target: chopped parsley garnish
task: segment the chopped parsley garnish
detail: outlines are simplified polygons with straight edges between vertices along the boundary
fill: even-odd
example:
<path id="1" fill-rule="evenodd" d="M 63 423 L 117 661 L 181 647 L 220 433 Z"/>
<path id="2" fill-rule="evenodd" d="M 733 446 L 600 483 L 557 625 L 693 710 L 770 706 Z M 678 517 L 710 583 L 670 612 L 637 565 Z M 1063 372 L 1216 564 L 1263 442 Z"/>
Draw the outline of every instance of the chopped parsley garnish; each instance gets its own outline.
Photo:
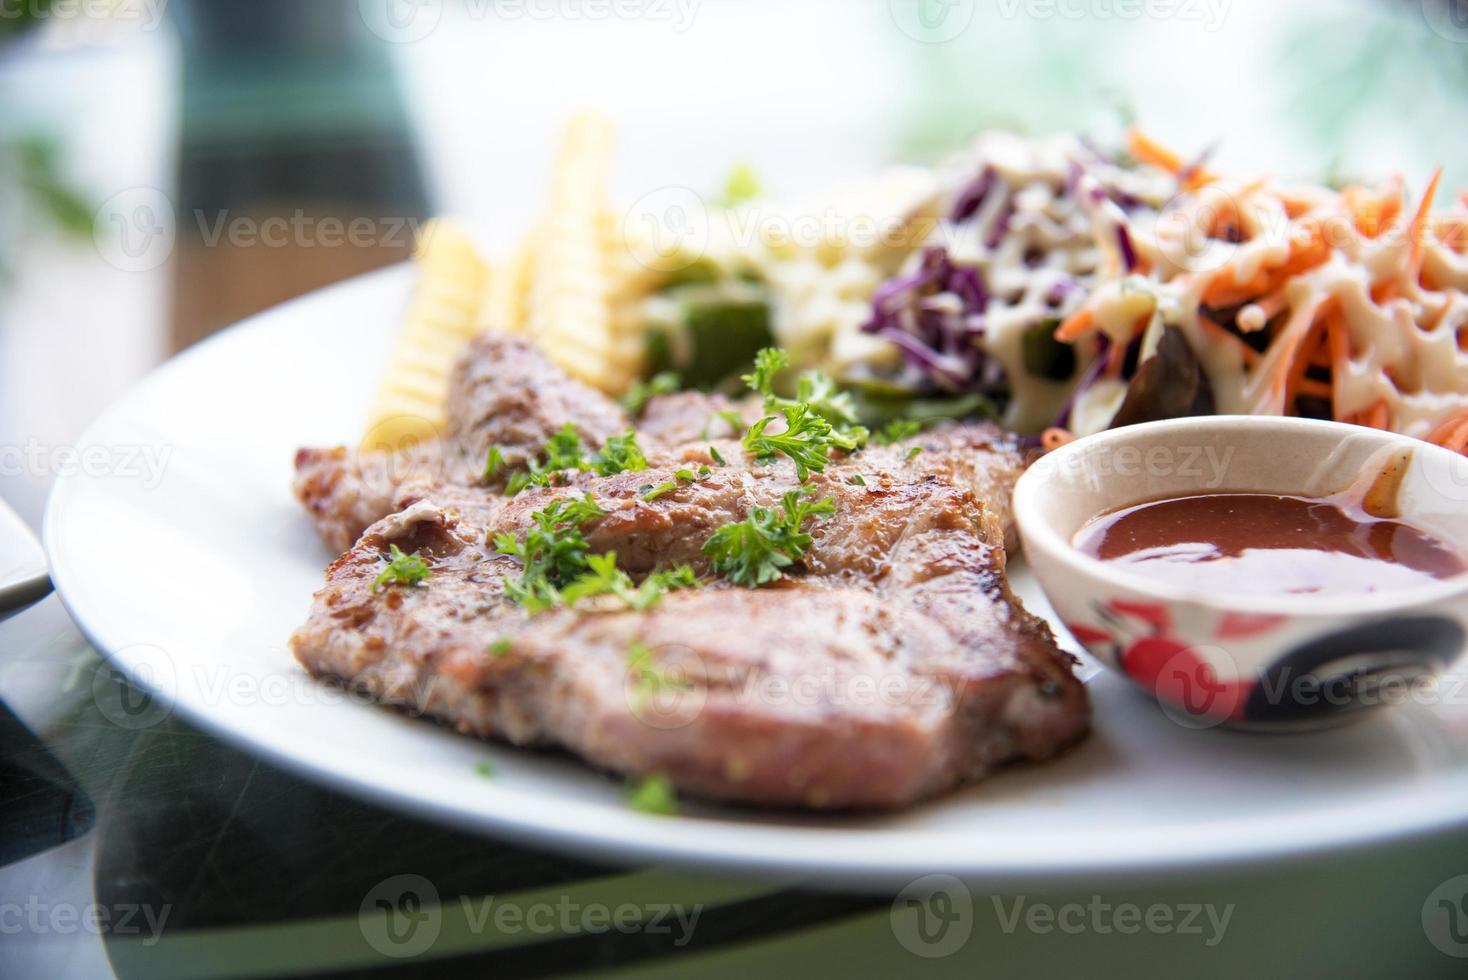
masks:
<path id="1" fill-rule="evenodd" d="M 485 480 L 493 479 L 497 472 L 504 466 L 506 461 L 503 452 L 499 446 L 493 446 L 489 451 L 483 476 Z"/>
<path id="2" fill-rule="evenodd" d="M 474 765 L 474 773 L 482 778 L 488 779 L 493 777 L 494 772 L 492 763 L 488 760 L 480 760 Z"/>
<path id="3" fill-rule="evenodd" d="M 923 427 L 921 422 L 909 420 L 894 420 L 874 434 L 873 438 L 879 445 L 888 446 L 912 437 L 921 432 Z"/>
<path id="4" fill-rule="evenodd" d="M 706 477 L 711 474 L 711 470 L 709 466 L 705 464 L 701 464 L 697 472 L 700 477 Z"/>
<path id="5" fill-rule="evenodd" d="M 641 499 L 645 501 L 652 501 L 678 488 L 678 484 L 674 481 L 668 481 L 663 483 L 649 488 L 641 494 Z"/>
<path id="6" fill-rule="evenodd" d="M 494 534 L 493 541 L 499 553 L 519 558 L 523 567 L 520 578 L 506 585 L 506 595 L 532 612 L 544 611 L 557 603 L 561 589 L 589 570 L 589 546 L 581 531 L 581 527 L 605 515 L 605 511 L 588 495 L 579 499 L 565 498 L 532 515 L 535 525 L 521 539 L 506 533 Z"/>
<path id="7" fill-rule="evenodd" d="M 671 784 L 664 775 L 654 774 L 646 777 L 629 786 L 627 793 L 627 800 L 630 807 L 637 811 L 653 815 L 672 815 L 677 813 L 677 800 Z"/>
<path id="8" fill-rule="evenodd" d="M 830 423 L 835 430 L 856 440 L 860 445 L 864 445 L 868 434 L 866 429 L 860 426 L 855 404 L 848 393 L 840 391 L 832 379 L 819 370 L 807 370 L 798 379 L 795 399 L 782 398 L 774 392 L 773 383 L 777 374 L 789 366 L 789 357 L 784 351 L 776 348 L 765 348 L 756 355 L 754 372 L 741 378 L 751 389 L 762 396 L 764 409 L 768 413 L 798 406 L 805 405 Z"/>
<path id="9" fill-rule="evenodd" d="M 645 579 L 641 586 L 637 586 L 626 572 L 617 568 L 615 551 L 599 555 L 592 555 L 587 557 L 588 571 L 560 591 L 560 596 L 567 606 L 573 605 L 582 599 L 608 594 L 615 595 L 633 610 L 643 611 L 657 604 L 667 592 L 682 588 L 695 588 L 700 584 L 691 567 L 684 565 L 670 570 L 654 572 Z"/>
<path id="10" fill-rule="evenodd" d="M 917 447 L 915 446 L 908 449 L 904 456 L 905 460 L 911 460 L 924 451 L 921 447 Z"/>
<path id="11" fill-rule="evenodd" d="M 685 679 L 669 676 L 657 667 L 653 660 L 652 651 L 642 642 L 635 640 L 628 645 L 628 671 L 633 684 L 634 692 L 639 703 L 659 694 L 664 690 L 688 690 L 693 686 Z"/>
<path id="12" fill-rule="evenodd" d="M 851 476 L 847 481 L 847 484 L 859 486 L 867 486 L 867 482 L 862 475 L 858 473 Z"/>
<path id="13" fill-rule="evenodd" d="M 703 552 L 710 557 L 715 570 L 737 584 L 753 588 L 778 580 L 786 568 L 802 558 L 812 543 L 812 536 L 802 529 L 807 519 L 831 516 L 835 511 L 835 504 L 829 497 L 818 502 L 801 499 L 812 491 L 803 487 L 784 494 L 780 508 L 753 508 L 744 521 L 725 524 L 713 533 L 703 547 Z"/>
<path id="14" fill-rule="evenodd" d="M 742 378 L 750 388 L 762 396 L 766 417 L 751 425 L 742 440 L 745 450 L 765 462 L 782 453 L 795 461 L 798 478 L 804 482 L 810 470 L 823 471 L 830 451 L 836 449 L 851 452 L 864 447 L 869 432 L 858 424 L 854 405 L 849 395 L 838 391 L 834 383 L 820 371 L 806 371 L 799 379 L 796 399 L 785 399 L 776 394 L 773 387 L 775 376 L 789 364 L 788 355 L 776 348 L 765 348 L 756 355 L 754 371 Z M 785 432 L 767 435 L 767 426 L 780 416 L 785 418 Z"/>
<path id="15" fill-rule="evenodd" d="M 827 375 L 817 370 L 803 372 L 798 382 L 795 403 L 808 405 L 832 424 L 837 430 L 858 440 L 861 445 L 865 444 L 868 433 L 866 429 L 860 425 L 855 405 L 848 393 L 839 391 L 834 383 Z"/>
<path id="16" fill-rule="evenodd" d="M 767 416 L 752 425 L 743 438 L 744 449 L 762 462 L 768 462 L 778 455 L 786 455 L 794 461 L 798 479 L 804 481 L 811 471 L 824 472 L 831 450 L 836 449 L 849 452 L 859 448 L 865 438 L 865 430 L 860 430 L 861 442 L 854 435 L 836 432 L 828 420 L 804 403 L 780 409 L 785 421 L 785 430 L 774 434 L 766 432 L 769 423 L 776 420 L 776 416 Z"/>
<path id="17" fill-rule="evenodd" d="M 756 353 L 753 372 L 741 378 L 749 388 L 764 397 L 766 408 L 772 408 L 777 397 L 773 390 L 773 383 L 777 374 L 789 366 L 789 358 L 784 350 L 777 348 L 764 348 Z"/>
<path id="18" fill-rule="evenodd" d="M 591 457 L 591 468 L 598 476 L 609 476 L 623 472 L 634 472 L 647 469 L 649 463 L 637 442 L 634 430 L 629 430 L 624 434 L 610 437 L 601 450 Z"/>
<path id="19" fill-rule="evenodd" d="M 568 422 L 546 443 L 539 457 L 531 459 L 527 471 L 512 474 L 506 486 L 506 495 L 513 496 L 529 486 L 552 486 L 557 484 L 561 475 L 569 471 L 591 471 L 601 476 L 646 469 L 649 463 L 636 440 L 634 431 L 610 437 L 602 448 L 588 459 L 574 425 Z M 491 478 L 504 463 L 505 456 L 498 446 L 490 450 L 485 472 L 486 479 Z"/>
<path id="20" fill-rule="evenodd" d="M 676 471 L 674 475 L 678 481 L 687 482 L 694 482 L 695 478 L 693 472 L 685 467 Z"/>
<path id="21" fill-rule="evenodd" d="M 716 464 L 722 467 L 727 465 L 726 461 L 716 446 L 709 446 L 709 454 Z"/>
<path id="22" fill-rule="evenodd" d="M 622 405 L 629 415 L 639 416 L 652 396 L 675 393 L 681 388 L 681 378 L 676 372 L 664 371 L 656 374 L 646 381 L 636 380 L 622 400 Z"/>
<path id="23" fill-rule="evenodd" d="M 761 190 L 759 178 L 749 164 L 740 164 L 735 166 L 726 179 L 723 196 L 723 202 L 726 207 L 733 208 L 759 197 Z"/>
<path id="24" fill-rule="evenodd" d="M 389 562 L 374 581 L 371 591 L 375 593 L 382 585 L 393 584 L 411 587 L 430 579 L 432 574 L 427 564 L 416 552 L 410 555 L 404 553 L 395 545 L 390 545 Z"/>
<path id="25" fill-rule="evenodd" d="M 501 637 L 492 642 L 488 647 L 488 652 L 495 657 L 501 657 L 507 654 L 510 650 L 513 642 L 507 637 Z"/>
<path id="26" fill-rule="evenodd" d="M 506 487 L 505 494 L 512 497 L 530 485 L 546 487 L 553 485 L 560 474 L 570 470 L 584 471 L 590 468 L 584 457 L 583 446 L 573 424 L 568 422 L 545 443 L 540 459 L 531 459 L 527 472 L 518 472 L 511 477 Z"/>

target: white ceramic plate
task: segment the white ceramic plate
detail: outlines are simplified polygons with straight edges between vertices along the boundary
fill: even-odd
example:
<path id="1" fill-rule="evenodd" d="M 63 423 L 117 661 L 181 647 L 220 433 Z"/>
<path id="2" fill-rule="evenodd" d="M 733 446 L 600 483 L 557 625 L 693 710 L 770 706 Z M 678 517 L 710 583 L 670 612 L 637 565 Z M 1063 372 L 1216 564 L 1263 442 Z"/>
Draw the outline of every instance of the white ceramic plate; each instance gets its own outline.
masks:
<path id="1" fill-rule="evenodd" d="M 832 883 L 898 885 L 929 872 L 946 872 L 991 884 L 1059 884 L 1182 873 L 1210 866 L 1270 861 L 1468 825 L 1468 686 L 1461 663 L 1436 694 L 1380 713 L 1350 728 L 1285 738 L 1181 728 L 1120 678 L 1090 671 L 1096 731 L 1081 747 L 1048 764 L 1015 768 L 976 786 L 900 814 L 855 817 L 773 814 L 688 804 L 677 818 L 649 817 L 626 809 L 619 785 L 569 758 L 478 742 L 347 697 L 306 677 L 285 647 L 330 559 L 288 491 L 295 447 L 349 441 L 358 433 L 410 285 L 409 271 L 398 267 L 314 294 L 233 329 L 164 365 L 91 427 L 81 446 L 101 446 L 118 465 L 62 478 L 50 501 L 44 533 L 56 587 L 83 631 L 128 673 L 163 697 L 150 709 L 115 712 L 124 724 L 150 725 L 168 706 L 246 749 L 353 794 L 473 830 L 614 861 L 656 861 L 789 875 Z M 494 778 L 476 776 L 475 763 L 488 757 Z"/>
<path id="2" fill-rule="evenodd" d="M 46 559 L 32 532 L 4 501 L 0 499 L 0 616 L 31 602 L 46 594 L 49 590 Z"/>

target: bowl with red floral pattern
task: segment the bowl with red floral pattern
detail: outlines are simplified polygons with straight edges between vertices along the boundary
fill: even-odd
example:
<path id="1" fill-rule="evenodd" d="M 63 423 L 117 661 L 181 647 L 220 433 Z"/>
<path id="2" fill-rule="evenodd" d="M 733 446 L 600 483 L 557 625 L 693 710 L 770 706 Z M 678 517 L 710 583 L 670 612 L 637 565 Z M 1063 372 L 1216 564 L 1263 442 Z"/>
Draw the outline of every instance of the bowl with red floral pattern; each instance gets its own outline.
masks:
<path id="1" fill-rule="evenodd" d="M 1156 697 L 1163 710 L 1181 725 L 1276 730 L 1316 728 L 1359 717 L 1370 709 L 1435 696 L 1442 673 L 1460 661 L 1468 641 L 1468 458 L 1405 435 L 1335 422 L 1262 416 L 1210 416 L 1143 423 L 1080 438 L 1043 456 L 1021 478 L 1015 492 L 1015 512 L 1029 565 L 1066 627 L 1090 653 Z"/>

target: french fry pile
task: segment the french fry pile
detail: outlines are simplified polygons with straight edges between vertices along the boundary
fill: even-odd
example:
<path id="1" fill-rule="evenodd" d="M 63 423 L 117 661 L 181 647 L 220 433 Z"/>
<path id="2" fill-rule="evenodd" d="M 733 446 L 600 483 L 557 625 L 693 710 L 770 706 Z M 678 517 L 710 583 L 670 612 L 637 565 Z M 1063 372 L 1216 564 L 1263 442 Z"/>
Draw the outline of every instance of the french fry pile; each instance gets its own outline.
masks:
<path id="1" fill-rule="evenodd" d="M 462 226 L 441 218 L 426 226 L 417 247 L 418 283 L 374 405 L 364 449 L 398 449 L 442 431 L 449 374 L 466 341 L 485 328 L 524 333 L 536 338 L 554 361 L 570 374 L 608 393 L 622 393 L 641 372 L 642 340 L 634 322 L 613 312 L 656 286 L 656 279 L 631 259 L 617 215 L 611 208 L 609 185 L 615 135 L 610 122 L 586 113 L 567 125 L 554 173 L 546 213 L 510 255 L 494 262 L 485 256 Z"/>

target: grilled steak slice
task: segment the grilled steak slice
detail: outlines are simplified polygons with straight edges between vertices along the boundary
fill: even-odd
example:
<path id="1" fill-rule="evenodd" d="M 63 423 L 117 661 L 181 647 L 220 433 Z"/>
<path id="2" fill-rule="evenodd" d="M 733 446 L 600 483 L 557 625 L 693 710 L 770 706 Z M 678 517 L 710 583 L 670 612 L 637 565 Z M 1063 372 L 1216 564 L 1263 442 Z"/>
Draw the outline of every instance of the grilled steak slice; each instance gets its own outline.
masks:
<path id="1" fill-rule="evenodd" d="M 599 447 L 607 437 L 628 430 L 631 421 L 616 403 L 555 368 L 533 343 L 522 337 L 486 332 L 474 340 L 454 371 L 446 408 L 447 424 L 444 436 L 392 452 L 379 450 L 356 452 L 343 447 L 299 450 L 293 488 L 327 545 L 337 552 L 346 551 L 371 523 L 393 512 L 393 501 L 404 485 L 422 482 L 471 486 L 483 484 L 489 448 L 499 446 L 506 459 L 507 469 L 521 469 L 569 421 L 585 444 Z"/>
<path id="2" fill-rule="evenodd" d="M 809 478 L 818 495 L 836 500 L 836 515 L 808 527 L 815 539 L 801 570 L 772 588 L 750 590 L 714 583 L 700 590 L 672 593 L 650 612 L 630 612 L 614 600 L 530 616 L 504 599 L 504 585 L 520 568 L 485 545 L 489 532 L 524 533 L 534 512 L 567 495 L 588 492 L 608 514 L 584 528 L 593 550 L 616 550 L 619 565 L 635 574 L 684 560 L 707 573 L 701 546 L 714 528 L 776 501 L 798 482 L 789 462 L 721 468 L 648 502 L 642 492 L 705 450 L 689 447 L 664 467 L 602 478 L 580 475 L 577 488 L 531 489 L 510 500 L 472 488 L 421 483 L 403 490 L 401 511 L 376 524 L 331 567 L 308 621 L 291 639 L 296 655 L 313 674 L 339 677 L 387 701 L 427 713 L 472 734 L 567 748 L 599 766 L 627 774 L 663 773 L 683 790 L 737 802 L 829 808 L 895 808 L 979 777 L 1007 759 L 1044 759 L 1079 738 L 1089 725 L 1086 695 L 1044 624 L 1025 612 L 1006 587 L 1001 525 L 970 488 L 948 484 L 939 474 L 959 466 L 936 441 L 922 467 L 898 450 L 868 452 Z M 372 589 L 390 544 L 423 554 L 434 575 L 423 587 Z M 847 482 L 859 470 L 866 485 Z"/>
<path id="3" fill-rule="evenodd" d="M 724 416 L 731 412 L 740 417 L 746 425 L 760 418 L 760 406 L 757 400 L 749 399 L 735 402 L 722 395 L 687 391 L 651 397 L 635 424 L 640 437 L 651 445 L 676 446 L 713 439 L 723 439 L 739 435 Z"/>

